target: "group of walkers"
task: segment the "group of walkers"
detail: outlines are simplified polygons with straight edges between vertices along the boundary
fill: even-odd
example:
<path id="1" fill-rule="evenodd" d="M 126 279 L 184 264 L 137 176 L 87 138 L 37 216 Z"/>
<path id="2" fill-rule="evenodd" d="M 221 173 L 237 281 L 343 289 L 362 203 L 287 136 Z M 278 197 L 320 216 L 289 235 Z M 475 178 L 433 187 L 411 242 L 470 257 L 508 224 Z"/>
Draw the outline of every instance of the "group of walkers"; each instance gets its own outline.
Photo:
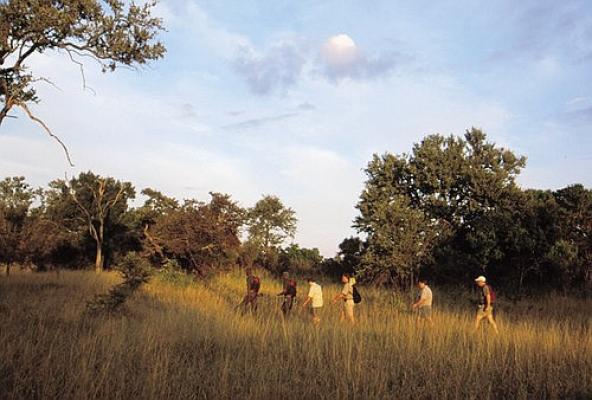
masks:
<path id="1" fill-rule="evenodd" d="M 496 298 L 495 293 L 484 276 L 479 276 L 474 280 L 477 287 L 478 301 L 478 305 L 474 325 L 475 330 L 478 330 L 482 321 L 486 320 L 492 327 L 497 335 L 500 332 L 495 321 L 493 311 Z M 416 300 L 410 307 L 416 312 L 418 322 L 425 322 L 432 325 L 432 308 L 433 294 L 425 279 L 420 279 L 417 284 L 418 292 Z"/>
<path id="2" fill-rule="evenodd" d="M 496 334 L 499 333 L 494 317 L 493 310 L 496 299 L 495 293 L 484 276 L 479 276 L 474 280 L 478 290 L 478 306 L 474 324 L 475 330 L 479 329 L 481 323 L 484 319 L 492 326 Z M 342 302 L 340 320 L 355 324 L 355 315 L 354 311 L 356 304 L 361 302 L 361 297 L 356 287 L 356 278 L 345 272 L 341 277 L 342 289 L 333 299 L 333 303 Z M 419 279 L 417 286 L 418 290 L 416 300 L 411 304 L 411 308 L 416 314 L 417 323 L 423 323 L 432 324 L 432 312 L 433 294 L 425 279 Z M 311 320 L 314 324 L 319 324 L 321 320 L 321 313 L 324 304 L 322 288 L 312 276 L 306 279 L 309 286 L 308 295 L 301 306 L 301 310 L 309 309 Z M 276 295 L 283 298 L 281 310 L 284 317 L 289 317 L 296 303 L 297 283 L 295 279 L 291 278 L 288 272 L 283 272 L 282 277 L 282 291 Z M 260 278 L 254 275 L 251 269 L 246 269 L 246 293 L 240 305 L 246 311 L 256 312 L 261 283 Z"/>

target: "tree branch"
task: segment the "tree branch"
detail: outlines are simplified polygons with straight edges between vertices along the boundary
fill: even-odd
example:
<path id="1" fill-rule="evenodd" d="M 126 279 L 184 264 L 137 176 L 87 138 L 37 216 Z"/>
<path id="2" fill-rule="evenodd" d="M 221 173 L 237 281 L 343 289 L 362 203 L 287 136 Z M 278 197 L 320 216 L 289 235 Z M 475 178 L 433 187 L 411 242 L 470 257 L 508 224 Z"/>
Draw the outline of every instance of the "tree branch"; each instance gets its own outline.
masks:
<path id="1" fill-rule="evenodd" d="M 145 236 L 152 245 L 160 257 L 164 258 L 164 253 L 161 246 L 156 242 L 155 238 L 152 237 L 149 233 L 149 224 L 145 224 L 144 229 L 143 231 Z"/>
<path id="2" fill-rule="evenodd" d="M 59 143 L 64 151 L 65 155 L 70 166 L 74 168 L 74 164 L 72 163 L 68 148 L 66 146 L 59 137 L 52 133 L 48 126 L 40 119 L 33 115 L 26 104 L 22 103 L 16 103 L 28 116 L 32 120 L 36 122 L 43 127 L 49 136 Z"/>
<path id="3" fill-rule="evenodd" d="M 38 77 L 40 78 L 36 78 L 32 79 L 32 82 L 44 82 L 55 88 L 57 90 L 62 91 L 62 89 L 49 79 L 44 77 Z"/>
<path id="4" fill-rule="evenodd" d="M 121 186 L 119 190 L 114 199 L 108 202 L 108 208 L 112 208 L 118 202 L 124 191 L 124 187 L 122 183 Z"/>
<path id="5" fill-rule="evenodd" d="M 96 229 L 93 224 L 92 221 L 92 216 L 88 210 L 83 206 L 77 198 L 75 193 L 70 186 L 68 186 L 69 192 L 72 198 L 76 204 L 83 212 L 87 217 L 87 221 L 86 222 L 88 226 L 89 232 L 89 233 L 94 240 L 98 241 L 98 235 Z"/>
<path id="6" fill-rule="evenodd" d="M 74 58 L 72 54 L 72 50 L 65 48 L 65 50 L 67 53 L 71 61 L 79 66 L 82 78 L 83 86 L 83 90 L 89 89 L 96 97 L 96 91 L 92 88 L 86 85 L 86 81 L 83 63 L 80 62 Z"/>

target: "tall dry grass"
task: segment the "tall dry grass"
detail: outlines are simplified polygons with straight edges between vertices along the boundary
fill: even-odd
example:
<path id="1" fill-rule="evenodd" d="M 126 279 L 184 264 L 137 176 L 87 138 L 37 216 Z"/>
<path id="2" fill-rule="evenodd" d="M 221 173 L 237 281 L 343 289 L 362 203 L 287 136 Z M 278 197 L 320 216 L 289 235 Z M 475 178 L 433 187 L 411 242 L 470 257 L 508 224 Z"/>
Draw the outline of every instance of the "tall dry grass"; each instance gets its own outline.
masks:
<path id="1" fill-rule="evenodd" d="M 378 289 L 363 289 L 364 301 L 357 309 L 358 325 L 352 328 L 339 322 L 339 304 L 332 306 L 328 300 L 338 291 L 337 285 L 323 285 L 326 304 L 320 327 L 313 326 L 304 312 L 295 313 L 290 320 L 283 322 L 275 294 L 281 290 L 279 284 L 265 275 L 258 315 L 242 315 L 236 308 L 243 290 L 243 276 L 238 272 L 221 275 L 205 283 L 173 283 L 155 279 L 130 302 L 124 314 L 91 319 L 83 317 L 86 301 L 118 281 L 117 275 L 88 272 L 64 272 L 57 274 L 16 273 L 0 279 L 0 399 L 240 399 L 319 398 L 342 399 L 444 399 L 448 398 L 479 399 L 573 398 L 586 399 L 592 398 L 592 344 L 589 301 L 553 297 L 530 303 L 506 304 L 499 316 L 500 336 L 491 336 L 486 328 L 476 334 L 472 330 L 473 308 L 459 295 L 448 297 L 434 288 L 436 302 L 433 329 L 422 329 L 406 311 L 408 298 Z M 299 285 L 299 298 L 306 294 L 306 286 L 302 281 Z"/>

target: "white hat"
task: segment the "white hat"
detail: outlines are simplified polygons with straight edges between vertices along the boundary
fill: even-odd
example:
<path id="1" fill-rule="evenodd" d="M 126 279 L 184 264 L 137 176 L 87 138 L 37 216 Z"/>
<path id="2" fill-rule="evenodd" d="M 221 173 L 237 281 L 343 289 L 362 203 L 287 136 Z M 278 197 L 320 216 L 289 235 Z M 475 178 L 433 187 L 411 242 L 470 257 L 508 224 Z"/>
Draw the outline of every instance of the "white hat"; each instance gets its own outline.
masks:
<path id="1" fill-rule="evenodd" d="M 486 282 L 486 278 L 485 277 L 481 275 L 482 276 L 477 277 L 475 280 L 475 282 Z"/>

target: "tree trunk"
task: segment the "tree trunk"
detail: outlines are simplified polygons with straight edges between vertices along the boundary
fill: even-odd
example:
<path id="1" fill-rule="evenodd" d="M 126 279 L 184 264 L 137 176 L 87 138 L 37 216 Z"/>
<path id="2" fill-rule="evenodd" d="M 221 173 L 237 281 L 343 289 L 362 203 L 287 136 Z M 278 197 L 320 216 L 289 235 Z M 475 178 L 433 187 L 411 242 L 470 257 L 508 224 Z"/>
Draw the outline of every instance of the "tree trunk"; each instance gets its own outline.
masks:
<path id="1" fill-rule="evenodd" d="M 97 242 L 96 256 L 95 265 L 95 272 L 99 273 L 102 272 L 103 268 L 103 254 L 102 243 L 98 241 Z"/>
<path id="2" fill-rule="evenodd" d="M 523 289 L 523 285 L 524 277 L 525 273 L 524 268 L 521 267 L 520 270 L 519 285 L 518 290 L 518 294 L 521 299 Z"/>
<path id="3" fill-rule="evenodd" d="M 103 249 L 104 237 L 104 220 L 101 220 L 100 223 L 96 238 L 97 248 L 96 253 L 95 268 L 95 272 L 99 273 L 103 271 L 104 261 Z"/>

